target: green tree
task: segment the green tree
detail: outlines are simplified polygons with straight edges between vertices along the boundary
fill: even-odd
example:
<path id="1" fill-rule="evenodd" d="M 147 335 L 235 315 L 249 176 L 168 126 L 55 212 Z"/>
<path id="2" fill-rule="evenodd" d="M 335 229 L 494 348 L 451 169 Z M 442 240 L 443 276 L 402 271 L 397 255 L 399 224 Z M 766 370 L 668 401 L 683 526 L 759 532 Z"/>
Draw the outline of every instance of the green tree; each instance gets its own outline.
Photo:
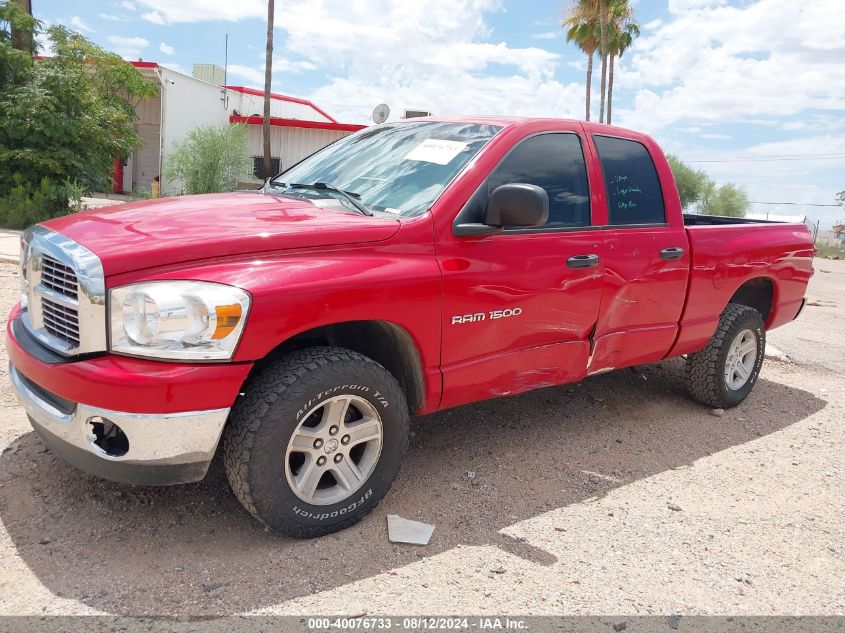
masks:
<path id="1" fill-rule="evenodd" d="M 69 212 L 72 200 L 85 192 L 109 186 L 115 157 L 125 156 L 142 142 L 134 128 L 135 106 L 140 99 L 157 95 L 157 87 L 147 80 L 130 64 L 62 27 L 51 27 L 46 33 L 54 53 L 52 57 L 33 62 L 30 51 L 15 50 L 11 42 L 11 30 L 29 29 L 32 42 L 41 31 L 39 23 L 26 16 L 15 2 L 0 5 L 0 225 L 21 228 L 21 223 L 32 223 Z"/>
<path id="2" fill-rule="evenodd" d="M 749 205 L 747 194 L 743 189 L 732 183 L 727 183 L 721 186 L 717 186 L 711 180 L 703 194 L 699 208 L 700 212 L 707 215 L 712 215 L 736 217 L 744 217 Z"/>
<path id="3" fill-rule="evenodd" d="M 732 183 L 727 183 L 719 187 L 704 171 L 692 169 L 675 156 L 668 153 L 667 159 L 674 177 L 683 209 L 688 211 L 695 206 L 700 214 L 739 217 L 744 217 L 749 205 L 747 194 L 742 188 Z"/>
<path id="4" fill-rule="evenodd" d="M 246 179 L 250 170 L 250 161 L 248 155 L 248 133 L 245 125 L 227 125 L 215 127 L 205 126 L 193 128 L 181 142 L 174 144 L 172 152 L 166 159 L 166 167 L 165 172 L 168 177 L 181 183 L 183 193 L 190 194 L 213 193 L 233 191 L 239 188 L 239 183 Z"/>
<path id="5" fill-rule="evenodd" d="M 695 170 L 680 161 L 676 156 L 669 154 L 667 158 L 677 186 L 681 201 L 682 207 L 686 210 L 698 203 L 701 199 L 708 185 L 708 182 L 712 183 L 706 173 L 700 170 Z"/>

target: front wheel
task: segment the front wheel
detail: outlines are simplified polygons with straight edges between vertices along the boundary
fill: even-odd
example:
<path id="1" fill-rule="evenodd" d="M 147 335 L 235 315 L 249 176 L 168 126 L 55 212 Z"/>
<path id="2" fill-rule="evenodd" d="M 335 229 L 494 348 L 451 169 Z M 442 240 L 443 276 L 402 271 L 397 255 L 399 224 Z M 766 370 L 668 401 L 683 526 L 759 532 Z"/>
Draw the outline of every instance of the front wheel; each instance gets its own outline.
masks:
<path id="1" fill-rule="evenodd" d="M 362 355 L 342 348 L 317 347 L 301 350 L 269 365 L 253 378 L 232 411 L 223 439 L 224 462 L 232 489 L 247 510 L 266 525 L 288 536 L 303 538 L 321 536 L 350 526 L 371 511 L 387 493 L 398 471 L 408 443 L 409 412 L 405 397 L 393 376 L 378 363 Z"/>
<path id="2" fill-rule="evenodd" d="M 730 408 L 739 405 L 750 393 L 757 379 L 764 358 L 765 346 L 765 328 L 761 314 L 753 308 L 737 304 L 729 304 L 722 314 L 715 333 L 706 347 L 688 357 L 686 367 L 686 382 L 689 393 L 695 400 L 715 408 Z"/>

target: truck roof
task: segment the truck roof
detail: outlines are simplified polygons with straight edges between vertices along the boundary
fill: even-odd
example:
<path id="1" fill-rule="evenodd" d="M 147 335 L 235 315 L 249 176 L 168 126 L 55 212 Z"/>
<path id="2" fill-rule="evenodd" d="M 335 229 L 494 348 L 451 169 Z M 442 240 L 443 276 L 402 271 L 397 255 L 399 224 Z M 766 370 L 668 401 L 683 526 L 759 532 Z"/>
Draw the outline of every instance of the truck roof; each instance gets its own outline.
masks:
<path id="1" fill-rule="evenodd" d="M 464 115 L 444 116 L 434 115 L 434 116 L 405 119 L 396 123 L 423 121 L 468 123 L 496 125 L 506 128 L 541 125 L 545 124 L 551 127 L 557 127 L 563 122 L 571 124 L 584 124 L 590 131 L 610 133 L 623 131 L 628 133 L 643 134 L 634 130 L 606 124 L 584 121 L 580 119 L 561 117 L 526 117 L 491 115 Z"/>

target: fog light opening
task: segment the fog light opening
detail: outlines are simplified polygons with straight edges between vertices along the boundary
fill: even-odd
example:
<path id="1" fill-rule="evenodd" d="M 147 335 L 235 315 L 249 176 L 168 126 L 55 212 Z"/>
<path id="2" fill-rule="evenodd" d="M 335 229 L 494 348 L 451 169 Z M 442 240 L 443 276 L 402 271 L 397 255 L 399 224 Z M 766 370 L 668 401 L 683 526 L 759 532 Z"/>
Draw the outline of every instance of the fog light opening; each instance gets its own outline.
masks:
<path id="1" fill-rule="evenodd" d="M 91 431 L 90 439 L 93 444 L 106 454 L 112 457 L 120 457 L 126 454 L 129 448 L 129 442 L 127 437 L 121 428 L 108 419 L 98 416 L 88 418 L 88 424 Z"/>

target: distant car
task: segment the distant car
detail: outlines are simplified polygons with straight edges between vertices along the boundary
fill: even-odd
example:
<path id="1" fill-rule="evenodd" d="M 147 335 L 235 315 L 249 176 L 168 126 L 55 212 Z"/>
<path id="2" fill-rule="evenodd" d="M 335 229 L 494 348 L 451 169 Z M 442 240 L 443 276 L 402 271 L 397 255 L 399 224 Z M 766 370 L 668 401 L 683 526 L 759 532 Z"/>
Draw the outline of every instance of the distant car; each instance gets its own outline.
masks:
<path id="1" fill-rule="evenodd" d="M 807 226 L 683 215 L 669 166 L 655 142 L 643 134 L 601 125 L 553 119 L 448 118 L 417 120 L 368 128 L 338 141 L 276 177 L 261 191 L 144 201 L 55 219 L 27 230 L 22 247 L 23 296 L 8 325 L 11 381 L 39 436 L 57 455 L 95 475 L 136 484 L 170 484 L 200 480 L 220 447 L 233 490 L 250 514 L 286 535 L 311 538 L 349 526 L 371 511 L 390 488 L 408 444 L 409 416 L 575 381 L 602 372 L 687 355 L 686 376 L 692 398 L 712 407 L 732 407 L 746 399 L 763 363 L 766 331 L 797 318 L 812 271 L 813 244 Z"/>

